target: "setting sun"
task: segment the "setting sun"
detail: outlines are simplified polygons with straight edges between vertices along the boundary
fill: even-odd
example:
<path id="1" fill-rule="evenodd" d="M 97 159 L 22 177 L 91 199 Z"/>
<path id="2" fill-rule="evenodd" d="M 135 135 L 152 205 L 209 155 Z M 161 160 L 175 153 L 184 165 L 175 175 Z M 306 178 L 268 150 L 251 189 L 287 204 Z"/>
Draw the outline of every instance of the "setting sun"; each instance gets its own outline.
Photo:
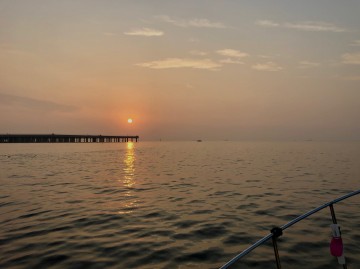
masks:
<path id="1" fill-rule="evenodd" d="M 127 121 L 129 124 L 133 123 L 133 121 L 130 117 Z"/>

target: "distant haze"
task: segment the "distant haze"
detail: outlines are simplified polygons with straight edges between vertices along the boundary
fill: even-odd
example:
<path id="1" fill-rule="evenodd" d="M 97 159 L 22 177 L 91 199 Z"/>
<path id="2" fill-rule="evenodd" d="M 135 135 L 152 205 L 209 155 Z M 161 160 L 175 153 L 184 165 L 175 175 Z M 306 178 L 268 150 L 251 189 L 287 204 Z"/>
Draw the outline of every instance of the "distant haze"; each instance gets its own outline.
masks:
<path id="1" fill-rule="evenodd" d="M 226 140 L 359 140 L 360 134 L 360 0 L 282 1 L 262 1 L 200 0 L 196 1 L 154 0 L 107 0 L 50 1 L 38 0 L 1 0 L 0 8 L 0 133 L 48 133 L 138 135 L 145 140 Z M 127 118 L 133 118 L 133 123 L 128 125 Z"/>

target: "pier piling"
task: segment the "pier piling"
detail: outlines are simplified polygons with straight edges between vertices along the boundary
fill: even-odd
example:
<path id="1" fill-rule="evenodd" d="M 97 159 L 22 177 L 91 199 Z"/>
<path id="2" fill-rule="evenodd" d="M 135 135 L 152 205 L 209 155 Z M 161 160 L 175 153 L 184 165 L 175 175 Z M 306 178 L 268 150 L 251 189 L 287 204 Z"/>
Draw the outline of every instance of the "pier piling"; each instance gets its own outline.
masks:
<path id="1" fill-rule="evenodd" d="M 120 136 L 86 135 L 80 135 L 46 134 L 0 134 L 0 143 L 113 143 L 130 142 L 128 141 L 134 142 L 138 142 L 140 136 Z"/>

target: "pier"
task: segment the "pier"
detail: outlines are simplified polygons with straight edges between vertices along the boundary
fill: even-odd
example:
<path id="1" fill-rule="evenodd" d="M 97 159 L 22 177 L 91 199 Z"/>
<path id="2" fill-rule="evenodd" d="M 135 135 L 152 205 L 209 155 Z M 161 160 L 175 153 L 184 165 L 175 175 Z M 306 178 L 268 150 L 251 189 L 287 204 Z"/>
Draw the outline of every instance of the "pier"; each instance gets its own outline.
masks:
<path id="1" fill-rule="evenodd" d="M 125 136 L 91 135 L 75 135 L 53 134 L 0 134 L 0 143 L 110 143 L 133 142 L 138 142 L 140 136 Z"/>

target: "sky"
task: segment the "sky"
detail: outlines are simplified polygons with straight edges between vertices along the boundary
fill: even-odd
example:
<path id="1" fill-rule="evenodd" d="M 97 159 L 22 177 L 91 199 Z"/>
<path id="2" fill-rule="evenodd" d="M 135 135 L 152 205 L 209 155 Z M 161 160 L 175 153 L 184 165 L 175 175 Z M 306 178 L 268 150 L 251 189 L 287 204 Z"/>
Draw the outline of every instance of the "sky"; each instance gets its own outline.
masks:
<path id="1" fill-rule="evenodd" d="M 304 0 L 300 1 L 280 0 L 182 0 L 0 0 L 0 133 L 31 133 L 137 135 L 144 140 L 309 140 L 360 140 L 360 0 Z M 132 124 L 127 123 L 128 118 L 134 119 Z"/>

